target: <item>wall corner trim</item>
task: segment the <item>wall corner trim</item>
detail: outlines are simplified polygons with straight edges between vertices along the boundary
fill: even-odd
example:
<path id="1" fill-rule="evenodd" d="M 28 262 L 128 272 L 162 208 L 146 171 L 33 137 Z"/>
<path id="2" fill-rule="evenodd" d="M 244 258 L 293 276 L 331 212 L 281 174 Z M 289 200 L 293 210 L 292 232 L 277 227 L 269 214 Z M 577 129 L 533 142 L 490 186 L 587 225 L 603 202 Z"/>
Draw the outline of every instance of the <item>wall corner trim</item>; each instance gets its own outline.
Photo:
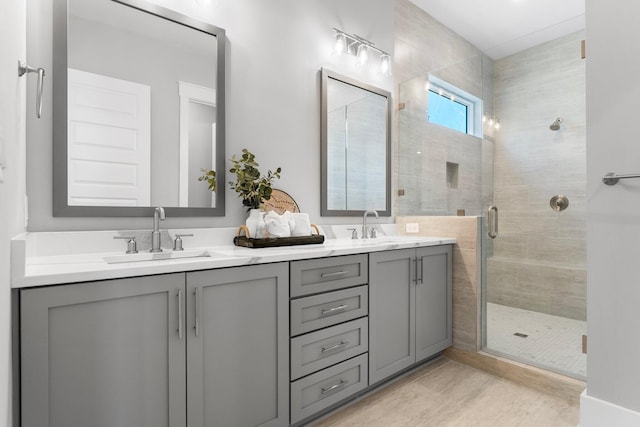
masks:
<path id="1" fill-rule="evenodd" d="M 640 413 L 600 399 L 589 396 L 587 387 L 580 396 L 580 427 L 596 427 L 608 425 L 619 427 L 632 427 L 640 425 Z"/>

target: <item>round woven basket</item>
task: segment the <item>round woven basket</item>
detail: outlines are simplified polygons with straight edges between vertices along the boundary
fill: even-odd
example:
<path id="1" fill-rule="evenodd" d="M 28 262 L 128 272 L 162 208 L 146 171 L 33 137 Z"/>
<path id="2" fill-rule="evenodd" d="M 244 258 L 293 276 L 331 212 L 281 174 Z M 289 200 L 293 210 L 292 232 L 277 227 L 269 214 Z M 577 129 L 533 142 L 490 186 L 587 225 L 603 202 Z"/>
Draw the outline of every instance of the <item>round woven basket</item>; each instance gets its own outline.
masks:
<path id="1" fill-rule="evenodd" d="M 269 211 L 274 211 L 280 215 L 287 211 L 294 213 L 300 212 L 298 205 L 292 197 L 284 191 L 276 189 L 272 190 L 271 198 L 263 203 L 264 210 Z"/>

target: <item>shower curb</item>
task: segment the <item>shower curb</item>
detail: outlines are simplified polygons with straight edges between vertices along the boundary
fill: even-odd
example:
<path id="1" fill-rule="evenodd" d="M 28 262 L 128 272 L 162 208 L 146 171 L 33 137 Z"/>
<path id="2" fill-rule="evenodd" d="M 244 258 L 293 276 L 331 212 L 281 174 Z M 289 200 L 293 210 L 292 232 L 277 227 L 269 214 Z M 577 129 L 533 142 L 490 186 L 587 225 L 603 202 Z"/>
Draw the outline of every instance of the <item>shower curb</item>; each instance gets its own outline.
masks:
<path id="1" fill-rule="evenodd" d="M 567 401 L 572 404 L 579 404 L 581 394 L 586 386 L 585 382 L 577 379 L 551 372 L 529 365 L 481 352 L 469 352 L 450 347 L 443 352 L 444 356 L 450 359 L 485 371 L 494 375 Z"/>

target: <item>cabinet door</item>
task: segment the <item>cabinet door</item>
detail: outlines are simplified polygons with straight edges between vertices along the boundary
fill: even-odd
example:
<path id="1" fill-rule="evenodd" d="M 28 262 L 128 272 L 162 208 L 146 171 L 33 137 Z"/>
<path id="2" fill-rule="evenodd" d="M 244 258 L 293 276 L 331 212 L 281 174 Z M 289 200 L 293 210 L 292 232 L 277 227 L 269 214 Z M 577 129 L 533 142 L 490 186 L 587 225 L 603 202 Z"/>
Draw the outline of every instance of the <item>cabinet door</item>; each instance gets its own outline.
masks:
<path id="1" fill-rule="evenodd" d="M 186 426 L 185 381 L 185 340 L 179 338 L 179 290 L 184 290 L 184 273 L 21 290 L 21 341 L 22 427 L 62 426 L 66 427 L 173 426 Z"/>
<path id="2" fill-rule="evenodd" d="M 188 337 L 187 341 L 188 417 L 190 427 L 215 427 L 283 426 L 288 425 L 289 396 L 288 383 L 288 263 L 279 263 L 187 273 L 187 321 Z"/>
<path id="3" fill-rule="evenodd" d="M 371 385 L 415 363 L 415 311 L 414 307 L 415 289 L 415 249 L 406 249 L 371 253 L 369 261 L 370 270 L 369 275 L 370 308 L 369 319 L 370 324 L 369 377 Z"/>
<path id="4" fill-rule="evenodd" d="M 416 291 L 416 362 L 420 361 L 439 352 L 451 345 L 452 341 L 452 311 L 451 245 L 421 248 L 417 250 L 418 269 Z"/>

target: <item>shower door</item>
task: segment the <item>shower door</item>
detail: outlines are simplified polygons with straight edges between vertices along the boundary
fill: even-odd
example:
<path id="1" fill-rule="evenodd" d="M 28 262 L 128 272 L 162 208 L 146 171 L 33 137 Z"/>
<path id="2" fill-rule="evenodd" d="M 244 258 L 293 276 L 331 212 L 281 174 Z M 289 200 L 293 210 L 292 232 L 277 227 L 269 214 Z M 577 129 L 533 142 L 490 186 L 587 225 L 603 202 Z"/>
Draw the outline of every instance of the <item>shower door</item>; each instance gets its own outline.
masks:
<path id="1" fill-rule="evenodd" d="M 500 118 L 501 128 L 493 133 L 493 150 L 490 161 L 483 162 L 483 167 L 491 169 L 484 176 L 492 176 L 493 186 L 484 188 L 486 197 L 492 201 L 484 207 L 496 206 L 499 212 L 497 233 L 493 232 L 492 215 L 484 212 L 483 261 L 483 350 L 578 378 L 586 378 L 586 357 L 582 352 L 582 337 L 586 332 L 586 162 L 584 62 L 577 53 L 584 33 L 579 32 L 494 62 L 494 114 Z"/>

